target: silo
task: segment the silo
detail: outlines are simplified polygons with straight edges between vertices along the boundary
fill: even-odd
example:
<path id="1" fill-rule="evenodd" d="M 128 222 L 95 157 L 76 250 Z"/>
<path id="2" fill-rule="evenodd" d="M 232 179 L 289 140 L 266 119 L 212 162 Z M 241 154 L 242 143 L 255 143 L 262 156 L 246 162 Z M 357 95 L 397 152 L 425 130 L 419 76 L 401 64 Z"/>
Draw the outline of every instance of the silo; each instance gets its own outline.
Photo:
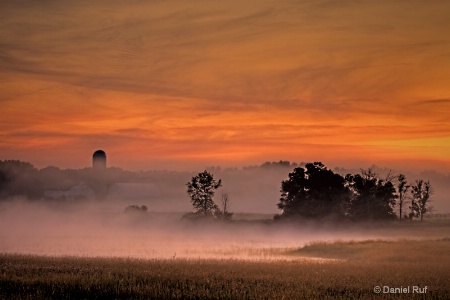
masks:
<path id="1" fill-rule="evenodd" d="M 106 169 L 106 153 L 102 150 L 98 150 L 94 152 L 93 157 L 93 164 L 92 166 L 94 170 L 102 170 Z"/>

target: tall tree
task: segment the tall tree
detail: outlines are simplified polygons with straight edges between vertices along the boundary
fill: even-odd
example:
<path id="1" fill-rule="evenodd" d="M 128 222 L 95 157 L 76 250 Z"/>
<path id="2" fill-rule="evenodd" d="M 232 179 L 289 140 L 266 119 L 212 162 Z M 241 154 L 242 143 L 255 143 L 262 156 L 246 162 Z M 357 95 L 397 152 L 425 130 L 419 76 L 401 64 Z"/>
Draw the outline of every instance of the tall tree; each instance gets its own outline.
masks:
<path id="1" fill-rule="evenodd" d="M 214 215 L 214 212 L 219 209 L 212 199 L 216 190 L 221 186 L 221 180 L 217 181 L 214 180 L 213 175 L 205 170 L 204 172 L 199 173 L 195 176 L 186 184 L 188 188 L 187 192 L 191 200 L 193 206 L 196 211 L 195 214 L 206 215 Z"/>
<path id="2" fill-rule="evenodd" d="M 403 208 L 404 202 L 405 204 L 406 196 L 407 192 L 410 187 L 407 183 L 406 178 L 407 177 L 403 174 L 399 174 L 397 178 L 398 180 L 398 187 L 397 185 L 398 190 L 398 194 L 399 214 L 399 220 L 402 221 Z"/>
<path id="3" fill-rule="evenodd" d="M 362 169 L 361 174 L 353 175 L 347 175 L 346 178 L 348 185 L 353 192 L 353 196 L 350 205 L 349 212 L 349 216 L 354 219 L 361 220 L 384 220 L 397 218 L 394 211 L 396 197 L 395 191 L 395 187 L 389 179 L 385 180 L 379 179 L 376 173 L 370 169 L 366 171 Z"/>
<path id="4" fill-rule="evenodd" d="M 304 168 L 299 167 L 294 169 L 287 180 L 282 181 L 281 188 L 281 197 L 277 207 L 282 210 L 282 217 L 291 216 L 295 215 L 307 218 L 319 218 L 332 216 L 335 217 L 343 217 L 345 214 L 345 205 L 349 197 L 349 191 L 345 184 L 345 179 L 341 176 L 328 169 L 320 162 L 306 164 Z"/>
<path id="5" fill-rule="evenodd" d="M 411 193 L 413 198 L 412 202 L 412 206 L 411 208 L 413 212 L 413 216 L 420 217 L 420 220 L 423 221 L 423 217 L 429 210 L 429 206 L 430 196 L 432 192 L 431 185 L 429 181 L 425 182 L 422 180 L 416 180 L 415 184 L 412 187 Z"/>

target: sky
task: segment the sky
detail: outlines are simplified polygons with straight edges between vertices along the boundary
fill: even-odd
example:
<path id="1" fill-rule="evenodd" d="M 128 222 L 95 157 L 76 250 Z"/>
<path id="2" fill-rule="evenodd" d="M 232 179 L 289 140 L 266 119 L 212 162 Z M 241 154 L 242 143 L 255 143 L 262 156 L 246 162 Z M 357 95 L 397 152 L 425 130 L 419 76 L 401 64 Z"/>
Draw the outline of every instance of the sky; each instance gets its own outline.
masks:
<path id="1" fill-rule="evenodd" d="M 417 168 L 450 172 L 450 2 L 446 0 L 315 1 L 298 0 L 220 1 L 130 1 L 96 0 L 38 1 L 0 1 L 0 159 L 20 159 L 41 167 L 52 165 L 64 168 L 80 168 L 90 166 L 92 153 L 99 148 L 106 151 L 109 165 L 131 170 L 164 169 L 194 169 L 212 165 L 241 166 L 279 160 L 302 161 L 321 161 L 328 166 L 361 167 L 376 165 L 400 169 Z"/>

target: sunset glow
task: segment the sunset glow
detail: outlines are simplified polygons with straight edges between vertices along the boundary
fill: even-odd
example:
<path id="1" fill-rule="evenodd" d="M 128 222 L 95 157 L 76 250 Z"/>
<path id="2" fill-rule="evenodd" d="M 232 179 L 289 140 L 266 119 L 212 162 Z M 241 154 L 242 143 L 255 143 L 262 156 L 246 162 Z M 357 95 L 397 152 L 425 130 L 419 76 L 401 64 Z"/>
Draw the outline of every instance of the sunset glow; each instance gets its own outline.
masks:
<path id="1" fill-rule="evenodd" d="M 450 34 L 450 1 L 395 1 L 360 2 L 348 1 L 174 1 L 152 2 L 136 0 L 130 3 L 98 0 L 89 2 L 79 1 L 43 2 L 39 1 L 1 2 L 0 7 L 0 101 L 2 105 L 0 123 L 0 159 L 18 159 L 31 162 L 39 167 L 51 165 L 67 168 L 89 167 L 92 150 L 101 149 L 107 151 L 109 165 L 130 169 L 179 169 L 202 168 L 209 165 L 240 166 L 278 160 L 303 161 L 322 161 L 333 166 L 367 166 L 375 164 L 406 168 L 450 170 Z"/>

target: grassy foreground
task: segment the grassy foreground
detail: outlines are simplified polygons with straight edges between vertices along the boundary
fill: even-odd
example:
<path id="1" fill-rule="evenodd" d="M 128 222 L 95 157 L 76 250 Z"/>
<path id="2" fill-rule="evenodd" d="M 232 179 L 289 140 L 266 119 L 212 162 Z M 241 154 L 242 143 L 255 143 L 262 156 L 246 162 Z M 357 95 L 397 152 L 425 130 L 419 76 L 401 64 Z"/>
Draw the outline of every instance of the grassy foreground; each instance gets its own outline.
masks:
<path id="1" fill-rule="evenodd" d="M 277 261 L 206 260 L 187 260 L 183 259 L 163 260 L 146 260 L 115 258 L 45 257 L 4 254 L 0 255 L 0 299 L 7 299 L 269 299 L 425 299 L 450 299 L 450 238 L 430 241 L 378 241 L 319 243 L 312 244 L 303 248 L 286 252 L 286 256 L 295 260 Z M 413 293 L 374 293 L 374 286 L 404 287 L 413 286 L 427 287 L 426 294 Z M 316 257 L 333 258 L 336 260 L 308 260 L 301 257 Z"/>

